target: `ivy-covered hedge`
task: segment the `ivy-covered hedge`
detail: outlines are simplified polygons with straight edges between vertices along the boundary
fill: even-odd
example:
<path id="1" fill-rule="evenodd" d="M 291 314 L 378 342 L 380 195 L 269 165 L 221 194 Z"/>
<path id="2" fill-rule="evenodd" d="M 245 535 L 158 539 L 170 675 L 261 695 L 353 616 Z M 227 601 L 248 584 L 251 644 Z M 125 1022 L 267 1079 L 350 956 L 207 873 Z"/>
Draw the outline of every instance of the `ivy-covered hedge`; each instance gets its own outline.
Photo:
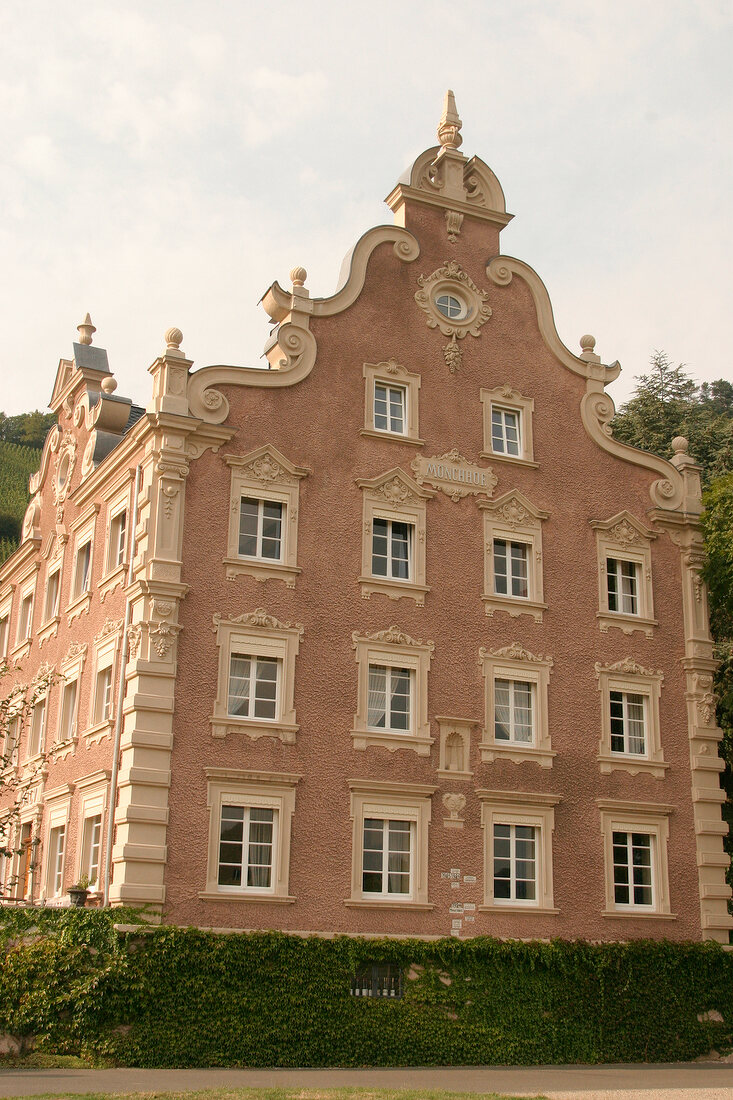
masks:
<path id="1" fill-rule="evenodd" d="M 113 923 L 132 919 L 129 913 L 77 910 L 7 910 L 0 913 L 0 934 L 5 956 L 0 993 L 0 1030 L 59 1053 L 81 1053 L 135 1066 L 311 1066 L 576 1063 L 687 1060 L 733 1043 L 733 955 L 712 943 L 678 944 L 651 941 L 596 945 L 580 942 L 503 942 L 485 938 L 435 941 L 302 938 L 275 933 L 221 935 L 167 926 L 131 933 L 116 933 Z M 400 1000 L 351 997 L 351 977 L 368 963 L 389 963 L 402 969 L 404 995 Z"/>

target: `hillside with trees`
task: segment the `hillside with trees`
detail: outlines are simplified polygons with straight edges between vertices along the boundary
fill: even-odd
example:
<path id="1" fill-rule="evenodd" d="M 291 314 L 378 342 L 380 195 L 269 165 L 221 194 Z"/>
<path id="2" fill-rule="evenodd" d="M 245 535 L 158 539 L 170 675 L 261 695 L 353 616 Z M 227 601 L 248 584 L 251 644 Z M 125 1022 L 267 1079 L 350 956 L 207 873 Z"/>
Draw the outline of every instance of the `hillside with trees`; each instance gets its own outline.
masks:
<path id="1" fill-rule="evenodd" d="M 0 564 L 18 547 L 23 517 L 29 500 L 28 485 L 29 476 L 38 469 L 43 444 L 48 430 L 55 421 L 54 414 L 35 411 L 10 417 L 0 411 Z"/>

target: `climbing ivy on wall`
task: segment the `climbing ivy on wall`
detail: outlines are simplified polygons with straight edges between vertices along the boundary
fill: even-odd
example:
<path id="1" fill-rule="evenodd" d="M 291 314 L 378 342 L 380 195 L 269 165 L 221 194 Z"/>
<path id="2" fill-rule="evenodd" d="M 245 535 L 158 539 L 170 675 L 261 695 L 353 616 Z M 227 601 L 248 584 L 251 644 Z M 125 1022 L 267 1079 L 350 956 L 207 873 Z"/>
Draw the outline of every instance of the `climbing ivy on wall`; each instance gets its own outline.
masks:
<path id="1" fill-rule="evenodd" d="M 733 956 L 714 943 L 643 942 L 598 944 L 579 942 L 503 942 L 484 937 L 433 941 L 300 938 L 279 933 L 217 934 L 168 926 L 116 932 L 113 922 L 134 919 L 120 911 L 7 910 L 0 913 L 0 939 L 5 957 L 0 990 L 0 1030 L 60 1053 L 83 1053 L 137 1066 L 275 1066 L 583 1063 L 686 1060 L 733 1043 Z M 370 963 L 389 963 L 403 971 L 402 998 L 375 999 L 351 996 L 352 977 Z"/>

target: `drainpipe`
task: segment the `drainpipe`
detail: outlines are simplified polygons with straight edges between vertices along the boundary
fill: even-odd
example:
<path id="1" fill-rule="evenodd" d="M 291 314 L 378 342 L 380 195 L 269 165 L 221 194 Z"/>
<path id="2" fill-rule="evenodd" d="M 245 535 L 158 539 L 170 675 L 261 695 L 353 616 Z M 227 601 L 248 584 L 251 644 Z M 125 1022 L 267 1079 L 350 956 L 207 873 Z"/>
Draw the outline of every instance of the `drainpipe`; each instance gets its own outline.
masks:
<path id="1" fill-rule="evenodd" d="M 120 749 L 123 718 L 123 705 L 126 687 L 125 672 L 129 649 L 128 630 L 131 618 L 131 606 L 129 596 L 126 601 L 120 657 L 113 754 L 108 805 L 104 873 L 103 906 L 108 907 L 111 876 L 111 865 L 115 811 L 116 807 Z M 130 533 L 130 545 L 127 584 L 128 589 L 134 578 L 134 561 L 136 549 L 135 535 L 138 515 L 138 503 L 142 469 L 139 463 L 136 468 L 132 518 Z"/>

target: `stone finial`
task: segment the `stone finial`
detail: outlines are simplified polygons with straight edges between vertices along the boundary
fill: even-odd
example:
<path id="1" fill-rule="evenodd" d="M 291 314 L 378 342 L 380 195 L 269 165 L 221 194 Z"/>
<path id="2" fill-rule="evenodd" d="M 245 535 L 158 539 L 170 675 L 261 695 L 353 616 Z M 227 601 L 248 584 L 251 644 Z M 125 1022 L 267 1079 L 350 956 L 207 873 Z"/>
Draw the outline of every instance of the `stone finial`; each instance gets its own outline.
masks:
<path id="1" fill-rule="evenodd" d="M 453 91 L 449 89 L 445 95 L 442 114 L 437 132 L 440 143 L 443 148 L 458 149 L 462 143 L 462 137 L 460 133 L 462 122 L 458 115 Z"/>
<path id="2" fill-rule="evenodd" d="M 675 455 L 687 455 L 688 453 L 689 443 L 687 438 L 683 436 L 678 436 L 673 439 L 671 445 Z"/>
<path id="3" fill-rule="evenodd" d="M 301 266 L 295 266 L 290 273 L 290 278 L 294 287 L 300 287 L 304 286 L 307 276 L 307 272 L 305 268 Z"/>
<path id="4" fill-rule="evenodd" d="M 580 342 L 581 351 L 580 358 L 589 363 L 601 363 L 600 356 L 596 354 L 594 350 L 596 343 L 595 336 L 586 334 L 580 337 Z"/>
<path id="5" fill-rule="evenodd" d="M 93 333 L 97 331 L 91 320 L 89 312 L 87 312 L 83 321 L 77 326 L 77 330 L 79 333 L 79 343 L 86 345 L 91 345 Z"/>
<path id="6" fill-rule="evenodd" d="M 101 389 L 108 396 L 114 393 L 117 388 L 118 382 L 111 374 L 104 377 L 101 382 Z"/>
<path id="7" fill-rule="evenodd" d="M 183 333 L 178 327 L 171 327 L 166 332 L 164 336 L 166 343 L 166 350 L 171 351 L 180 351 L 180 345 L 183 339 Z"/>

